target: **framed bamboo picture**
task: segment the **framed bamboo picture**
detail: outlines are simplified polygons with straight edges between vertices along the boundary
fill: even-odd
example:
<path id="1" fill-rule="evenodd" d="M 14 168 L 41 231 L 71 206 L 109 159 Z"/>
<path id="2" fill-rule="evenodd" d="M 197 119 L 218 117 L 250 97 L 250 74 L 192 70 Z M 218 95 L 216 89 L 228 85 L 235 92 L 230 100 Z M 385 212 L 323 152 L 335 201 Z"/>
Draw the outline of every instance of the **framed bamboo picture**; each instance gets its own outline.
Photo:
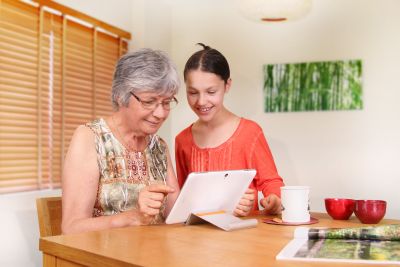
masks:
<path id="1" fill-rule="evenodd" d="M 285 112 L 308 111 L 351 110 L 359 110 L 363 108 L 362 87 L 362 64 L 361 60 L 347 60 L 345 61 L 331 61 L 302 63 L 284 64 L 268 64 L 263 66 L 264 80 L 264 108 L 265 112 Z"/>

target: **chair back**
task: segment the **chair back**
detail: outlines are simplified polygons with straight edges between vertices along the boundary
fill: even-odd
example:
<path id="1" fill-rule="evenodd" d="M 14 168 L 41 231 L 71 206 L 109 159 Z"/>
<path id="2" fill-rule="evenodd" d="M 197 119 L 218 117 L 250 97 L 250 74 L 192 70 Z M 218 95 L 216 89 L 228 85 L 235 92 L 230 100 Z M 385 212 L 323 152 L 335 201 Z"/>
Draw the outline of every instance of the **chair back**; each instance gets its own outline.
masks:
<path id="1" fill-rule="evenodd" d="M 62 204 L 61 197 L 44 197 L 42 198 L 37 198 L 36 201 L 37 210 L 39 225 L 40 233 L 40 237 L 52 236 L 61 234 L 61 228 L 62 208 Z"/>

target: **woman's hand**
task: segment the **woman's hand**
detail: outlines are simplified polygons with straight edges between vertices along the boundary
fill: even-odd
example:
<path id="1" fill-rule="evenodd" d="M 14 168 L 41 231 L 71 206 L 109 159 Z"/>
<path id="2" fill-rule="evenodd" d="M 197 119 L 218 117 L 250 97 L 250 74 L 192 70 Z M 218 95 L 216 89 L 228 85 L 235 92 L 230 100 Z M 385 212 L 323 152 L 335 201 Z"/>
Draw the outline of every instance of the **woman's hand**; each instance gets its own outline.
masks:
<path id="1" fill-rule="evenodd" d="M 254 204 L 255 197 L 254 194 L 254 190 L 249 188 L 248 188 L 245 193 L 242 197 L 239 203 L 234 211 L 234 215 L 237 216 L 247 216 L 252 211 Z"/>
<path id="2" fill-rule="evenodd" d="M 264 211 L 268 214 L 274 215 L 276 214 L 280 214 L 281 212 L 281 200 L 278 196 L 274 194 L 270 194 L 265 198 L 261 199 L 260 204 L 264 207 Z"/>
<path id="3" fill-rule="evenodd" d="M 145 187 L 140 191 L 138 198 L 138 211 L 141 216 L 140 220 L 142 224 L 149 224 L 154 217 L 160 213 L 160 209 L 162 206 L 165 198 L 169 193 L 173 193 L 175 191 L 172 187 L 162 184 L 152 184 Z"/>

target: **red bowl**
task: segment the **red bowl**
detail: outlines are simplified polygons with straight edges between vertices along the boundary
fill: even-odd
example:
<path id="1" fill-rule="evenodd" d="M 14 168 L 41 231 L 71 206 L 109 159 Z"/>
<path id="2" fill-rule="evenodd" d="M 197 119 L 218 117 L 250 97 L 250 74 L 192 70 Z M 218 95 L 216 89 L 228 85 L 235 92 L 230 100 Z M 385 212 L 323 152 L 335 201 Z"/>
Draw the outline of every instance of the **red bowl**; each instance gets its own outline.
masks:
<path id="1" fill-rule="evenodd" d="M 352 214 L 354 210 L 355 206 L 355 201 L 354 199 L 332 198 L 326 198 L 325 201 L 325 207 L 327 212 L 333 219 L 338 220 L 348 220 L 349 218 Z"/>
<path id="2" fill-rule="evenodd" d="M 384 216 L 386 212 L 386 208 L 387 204 L 386 201 L 380 200 L 356 200 L 355 211 L 354 209 L 355 214 L 360 221 L 365 224 L 376 224 L 380 222 L 380 221 Z"/>

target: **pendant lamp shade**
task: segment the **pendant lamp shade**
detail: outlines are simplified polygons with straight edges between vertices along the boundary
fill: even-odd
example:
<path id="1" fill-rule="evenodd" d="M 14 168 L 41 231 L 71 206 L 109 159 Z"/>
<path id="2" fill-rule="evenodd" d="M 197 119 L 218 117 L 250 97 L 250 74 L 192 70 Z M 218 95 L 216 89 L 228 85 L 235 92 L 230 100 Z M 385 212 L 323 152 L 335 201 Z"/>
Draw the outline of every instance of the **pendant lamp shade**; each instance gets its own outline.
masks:
<path id="1" fill-rule="evenodd" d="M 251 20 L 259 22 L 278 22 L 282 21 L 295 20 L 299 19 L 303 17 L 311 10 L 312 4 L 312 0 L 238 0 L 237 4 L 239 9 L 243 16 Z"/>

